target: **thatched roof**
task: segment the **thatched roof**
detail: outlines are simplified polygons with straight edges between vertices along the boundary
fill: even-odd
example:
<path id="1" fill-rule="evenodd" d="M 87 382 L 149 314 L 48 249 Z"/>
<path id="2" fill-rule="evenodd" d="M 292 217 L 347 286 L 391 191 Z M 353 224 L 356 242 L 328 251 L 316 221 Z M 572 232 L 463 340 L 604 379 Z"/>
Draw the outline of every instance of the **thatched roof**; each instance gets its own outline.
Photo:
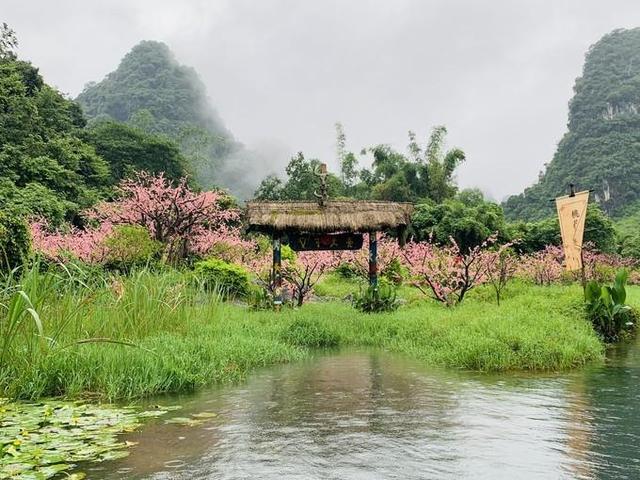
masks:
<path id="1" fill-rule="evenodd" d="M 359 232 L 374 231 L 396 228 L 404 229 L 410 222 L 413 205 L 409 203 L 388 202 L 380 201 L 330 201 L 321 208 L 317 202 L 307 201 L 255 201 L 247 202 L 246 209 L 248 220 L 249 230 L 267 232 L 289 231 L 326 233 L 331 232 Z"/>

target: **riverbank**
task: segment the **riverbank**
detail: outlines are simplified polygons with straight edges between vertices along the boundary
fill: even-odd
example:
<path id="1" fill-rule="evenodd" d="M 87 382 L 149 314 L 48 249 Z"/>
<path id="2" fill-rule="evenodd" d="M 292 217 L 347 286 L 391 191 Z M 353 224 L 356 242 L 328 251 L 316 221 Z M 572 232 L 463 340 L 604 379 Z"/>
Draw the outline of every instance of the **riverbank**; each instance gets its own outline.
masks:
<path id="1" fill-rule="evenodd" d="M 84 397 L 111 400 L 136 398 L 163 393 L 191 391 L 210 384 L 240 380 L 257 367 L 302 359 L 315 347 L 366 346 L 402 353 L 431 365 L 482 371 L 538 370 L 543 371 L 568 369 L 602 359 L 604 347 L 580 313 L 581 290 L 575 286 L 538 287 L 521 284 L 514 287 L 498 308 L 488 292 L 479 291 L 460 306 L 451 310 L 429 301 L 415 298 L 396 312 L 387 314 L 360 314 L 347 303 L 335 300 L 314 302 L 294 310 L 251 312 L 243 306 L 221 302 L 216 296 L 194 287 L 178 272 L 157 274 L 144 271 L 110 282 L 102 280 L 90 284 L 89 277 L 75 280 L 33 272 L 21 284 L 39 320 L 24 312 L 12 337 L 5 336 L 0 367 L 0 395 L 28 400 L 48 396 Z M 0 319 L 7 324 L 11 316 Z"/>

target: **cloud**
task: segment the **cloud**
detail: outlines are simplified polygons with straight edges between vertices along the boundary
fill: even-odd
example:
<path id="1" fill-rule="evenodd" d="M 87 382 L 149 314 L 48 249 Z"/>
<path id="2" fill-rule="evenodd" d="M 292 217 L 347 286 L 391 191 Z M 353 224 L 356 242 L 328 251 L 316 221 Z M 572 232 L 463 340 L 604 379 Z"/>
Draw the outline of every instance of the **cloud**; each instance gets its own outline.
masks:
<path id="1" fill-rule="evenodd" d="M 300 150 L 333 164 L 335 155 L 334 122 L 339 121 L 345 125 L 349 146 L 357 151 L 364 146 L 385 142 L 404 149 L 409 128 L 425 139 L 433 125 L 444 124 L 449 128 L 449 143 L 465 149 L 468 160 L 457 175 L 462 186 L 478 186 L 498 198 L 518 192 L 534 181 L 543 164 L 549 161 L 566 127 L 567 104 L 588 47 L 614 28 L 640 26 L 640 11 L 635 0 L 522 0 L 342 1 L 250 0 L 209 1 L 129 0 L 41 1 L 4 0 L 2 16 L 19 34 L 21 56 L 40 66 L 45 78 L 63 91 L 75 96 L 86 82 L 101 79 L 135 43 L 145 38 L 168 42 L 181 62 L 195 67 L 206 84 L 213 104 L 237 139 L 250 146 L 270 141 L 289 146 L 268 161 L 281 166 L 287 154 Z"/>

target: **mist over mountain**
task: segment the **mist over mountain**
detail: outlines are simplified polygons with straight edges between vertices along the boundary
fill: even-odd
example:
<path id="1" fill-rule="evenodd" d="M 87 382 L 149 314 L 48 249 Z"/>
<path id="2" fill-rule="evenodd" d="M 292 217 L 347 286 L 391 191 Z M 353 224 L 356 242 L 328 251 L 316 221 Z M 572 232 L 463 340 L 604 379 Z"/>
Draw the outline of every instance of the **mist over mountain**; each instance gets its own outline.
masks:
<path id="1" fill-rule="evenodd" d="M 247 198 L 251 196 L 260 178 L 270 171 L 263 152 L 252 151 L 236 141 L 213 106 L 204 85 L 194 69 L 180 64 L 166 44 L 154 41 L 142 41 L 126 54 L 116 69 L 100 81 L 87 84 L 77 99 L 92 124 L 105 119 L 112 119 L 130 124 L 150 133 L 165 135 L 177 143 L 187 159 L 192 173 L 200 185 L 205 188 L 216 186 L 226 188 L 241 198 Z"/>
<path id="2" fill-rule="evenodd" d="M 622 214 L 624 209 L 640 199 L 640 28 L 616 30 L 606 35 L 589 49 L 586 55 L 582 76 L 575 80 L 574 95 L 569 104 L 568 130 L 561 140 L 552 160 L 540 174 L 539 181 L 521 194 L 511 197 L 504 203 L 505 213 L 509 218 L 535 220 L 553 215 L 554 204 L 548 200 L 565 193 L 569 183 L 575 183 L 579 189 L 593 189 L 595 199 L 605 211 L 614 216 Z"/>

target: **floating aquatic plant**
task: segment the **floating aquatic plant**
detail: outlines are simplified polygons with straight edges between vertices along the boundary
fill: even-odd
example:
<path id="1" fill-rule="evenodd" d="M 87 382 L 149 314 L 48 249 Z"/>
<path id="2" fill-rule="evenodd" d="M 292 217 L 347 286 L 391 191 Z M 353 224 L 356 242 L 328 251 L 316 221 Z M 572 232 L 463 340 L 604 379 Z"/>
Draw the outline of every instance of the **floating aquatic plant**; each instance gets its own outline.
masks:
<path id="1" fill-rule="evenodd" d="M 133 407 L 117 407 L 110 405 L 99 405 L 77 402 L 73 403 L 53 400 L 39 403 L 11 403 L 7 400 L 0 399 L 0 479 L 11 478 L 35 480 L 48 479 L 70 470 L 80 462 L 114 460 L 128 455 L 128 448 L 136 443 L 121 440 L 118 435 L 136 430 L 141 424 L 141 419 L 160 416 L 177 407 L 158 407 L 147 411 L 141 412 Z M 65 474 L 66 479 L 77 480 L 84 478 L 82 473 Z"/>

